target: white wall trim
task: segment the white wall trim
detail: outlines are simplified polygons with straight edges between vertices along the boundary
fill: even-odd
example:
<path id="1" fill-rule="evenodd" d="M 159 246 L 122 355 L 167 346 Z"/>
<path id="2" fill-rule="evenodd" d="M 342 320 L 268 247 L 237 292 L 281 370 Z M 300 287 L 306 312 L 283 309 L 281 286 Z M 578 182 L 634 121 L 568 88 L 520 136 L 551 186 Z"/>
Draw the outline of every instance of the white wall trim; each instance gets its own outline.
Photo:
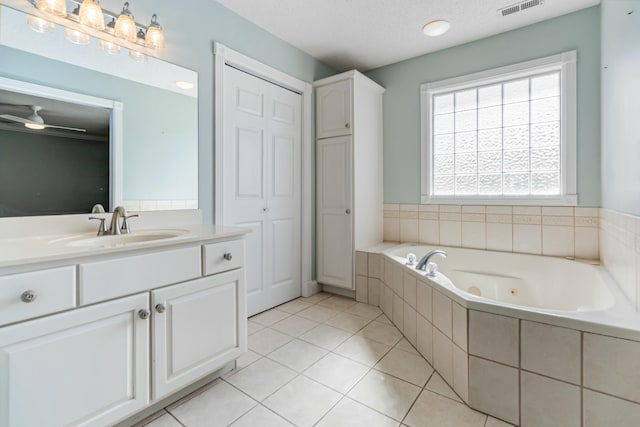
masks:
<path id="1" fill-rule="evenodd" d="M 83 94 L 31 83 L 0 77 L 0 89 L 33 96 L 44 97 L 50 99 L 82 105 L 107 109 L 111 110 L 110 119 L 110 202 L 113 208 L 123 201 L 123 157 L 122 153 L 123 139 L 123 104 L 116 101 Z"/>
<path id="2" fill-rule="evenodd" d="M 513 205 L 577 205 L 578 200 L 577 191 L 577 81 L 576 72 L 577 52 L 573 50 L 542 58 L 434 82 L 425 83 L 420 86 L 421 106 L 421 203 L 435 203 Z M 546 71 L 560 71 L 561 81 L 561 105 L 560 109 L 561 119 L 561 156 L 562 162 L 560 182 L 562 194 L 555 196 L 436 196 L 432 195 L 431 171 L 433 163 L 433 154 L 431 150 L 431 130 L 433 125 L 431 111 L 432 97 L 440 93 L 461 90 L 519 78 Z"/>
<path id="3" fill-rule="evenodd" d="M 214 120 L 215 132 L 214 137 L 215 169 L 214 185 L 215 195 L 214 224 L 225 224 L 222 209 L 223 174 L 222 176 L 224 109 L 223 92 L 225 77 L 225 65 L 229 65 L 253 75 L 300 94 L 302 98 L 302 143 L 301 160 L 302 164 L 301 209 L 301 295 L 309 296 L 317 291 L 317 285 L 312 279 L 312 232 L 311 223 L 312 215 L 311 202 L 313 190 L 312 183 L 312 174 L 313 170 L 312 159 L 312 100 L 313 88 L 312 84 L 298 79 L 227 47 L 221 43 L 215 42 L 213 47 L 215 60 L 214 79 Z"/>

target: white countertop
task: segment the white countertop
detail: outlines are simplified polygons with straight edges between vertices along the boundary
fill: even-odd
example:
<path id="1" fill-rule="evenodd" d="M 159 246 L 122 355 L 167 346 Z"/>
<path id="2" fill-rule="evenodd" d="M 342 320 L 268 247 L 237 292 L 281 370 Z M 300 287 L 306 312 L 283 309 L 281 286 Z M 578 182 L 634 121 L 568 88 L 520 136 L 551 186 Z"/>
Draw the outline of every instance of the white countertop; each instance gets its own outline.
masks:
<path id="1" fill-rule="evenodd" d="M 168 248 L 175 246 L 182 246 L 190 244 L 198 244 L 211 241 L 231 239 L 241 237 L 250 230 L 242 228 L 200 224 L 173 224 L 165 225 L 153 224 L 151 228 L 134 228 L 131 234 L 153 231 L 172 230 L 181 232 L 178 236 L 157 240 L 145 241 L 101 247 L 88 247 L 68 245 L 68 240 L 96 237 L 96 231 L 88 231 L 70 232 L 66 229 L 64 233 L 52 234 L 15 236 L 0 239 L 0 274 L 8 273 L 35 264 L 45 264 L 69 262 L 74 263 L 91 257 Z"/>

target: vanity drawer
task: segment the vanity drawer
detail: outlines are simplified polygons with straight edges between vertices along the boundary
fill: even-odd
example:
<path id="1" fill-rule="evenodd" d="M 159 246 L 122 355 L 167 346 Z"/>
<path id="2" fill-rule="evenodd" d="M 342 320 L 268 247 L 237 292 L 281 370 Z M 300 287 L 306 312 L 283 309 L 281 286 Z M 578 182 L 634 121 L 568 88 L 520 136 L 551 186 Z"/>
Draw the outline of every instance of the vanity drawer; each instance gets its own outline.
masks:
<path id="1" fill-rule="evenodd" d="M 234 240 L 209 244 L 203 246 L 204 271 L 204 275 L 209 275 L 242 267 L 244 264 L 244 239 Z"/>
<path id="2" fill-rule="evenodd" d="M 64 267 L 4 276 L 0 276 L 0 325 L 16 322 L 72 308 L 76 306 L 75 266 L 66 266 Z"/>
<path id="3" fill-rule="evenodd" d="M 200 246 L 190 247 L 108 260 L 79 265 L 79 303 L 83 305 L 106 300 L 196 278 L 201 276 L 201 251 Z"/>

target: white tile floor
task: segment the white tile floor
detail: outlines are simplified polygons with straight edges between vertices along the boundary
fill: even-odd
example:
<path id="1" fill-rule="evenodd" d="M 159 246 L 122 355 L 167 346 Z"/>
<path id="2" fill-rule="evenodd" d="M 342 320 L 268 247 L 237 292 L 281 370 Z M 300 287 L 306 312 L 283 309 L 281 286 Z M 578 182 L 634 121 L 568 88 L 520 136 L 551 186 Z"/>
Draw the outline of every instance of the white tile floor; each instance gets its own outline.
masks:
<path id="1" fill-rule="evenodd" d="M 378 308 L 326 293 L 321 293 L 309 298 L 299 298 L 249 319 L 249 351 L 238 360 L 237 369 L 158 413 L 145 425 L 149 427 L 280 426 L 379 426 L 500 427 L 508 424 L 468 408 L 445 382 L 418 353 Z"/>

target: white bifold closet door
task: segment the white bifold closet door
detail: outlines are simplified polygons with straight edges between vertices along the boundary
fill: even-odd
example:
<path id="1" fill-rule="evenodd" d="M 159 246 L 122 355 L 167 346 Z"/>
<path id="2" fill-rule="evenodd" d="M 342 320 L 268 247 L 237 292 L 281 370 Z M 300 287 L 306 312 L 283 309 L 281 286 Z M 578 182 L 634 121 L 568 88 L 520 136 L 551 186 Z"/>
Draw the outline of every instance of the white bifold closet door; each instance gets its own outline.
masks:
<path id="1" fill-rule="evenodd" d="M 300 214 L 301 204 L 301 95 L 229 66 L 225 64 L 224 94 L 223 179 L 222 224 L 248 228 L 252 231 L 246 237 L 246 256 L 245 260 L 247 291 L 247 315 L 254 314 L 300 296 L 301 288 L 300 258 L 301 236 Z"/>

